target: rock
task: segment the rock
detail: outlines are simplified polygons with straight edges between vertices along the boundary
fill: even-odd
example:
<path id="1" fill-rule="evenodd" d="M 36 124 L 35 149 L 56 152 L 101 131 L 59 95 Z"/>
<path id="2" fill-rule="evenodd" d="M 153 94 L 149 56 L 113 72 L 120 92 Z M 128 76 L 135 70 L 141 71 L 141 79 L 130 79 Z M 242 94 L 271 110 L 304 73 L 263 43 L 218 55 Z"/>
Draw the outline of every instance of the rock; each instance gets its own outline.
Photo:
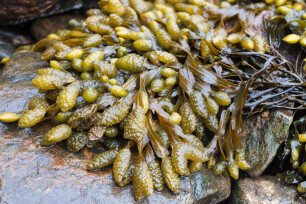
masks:
<path id="1" fill-rule="evenodd" d="M 59 30 L 64 29 L 69 29 L 69 21 L 72 19 L 83 19 L 86 17 L 79 15 L 57 15 L 59 16 L 54 16 L 36 20 L 32 25 L 31 30 L 32 34 L 35 38 L 36 40 L 40 40 L 46 37 L 47 37 L 47 35 L 51 33 L 55 33 Z"/>
<path id="2" fill-rule="evenodd" d="M 245 132 L 244 136 L 242 140 L 243 147 L 246 152 L 246 159 L 252 167 L 246 172 L 250 175 L 254 177 L 259 176 L 267 167 L 271 163 L 275 156 L 279 147 L 286 137 L 290 126 L 293 120 L 293 113 L 289 111 L 273 110 L 275 111 L 267 111 L 260 115 L 256 115 L 244 120 L 244 128 Z M 258 15 L 248 19 L 252 22 L 250 24 L 253 29 L 265 36 L 267 35 L 263 25 L 264 19 L 271 17 L 274 13 L 270 11 L 265 10 Z M 286 49 L 289 52 L 282 56 L 291 57 L 296 61 L 298 55 L 297 54 L 301 49 L 294 49 L 295 54 L 291 53 L 294 51 Z M 229 27 L 234 25 L 234 19 L 225 23 L 225 25 Z M 264 114 L 268 115 L 265 117 L 263 117 Z"/>
<path id="3" fill-rule="evenodd" d="M 193 200 L 197 203 L 206 204 L 213 204 L 218 203 L 224 200 L 230 196 L 231 190 L 231 185 L 230 180 L 228 174 L 224 177 L 220 175 L 220 176 L 215 177 L 212 173 L 212 171 L 207 169 L 206 164 L 204 164 L 203 167 L 200 172 L 192 174 L 191 176 L 192 194 Z"/>
<path id="4" fill-rule="evenodd" d="M 12 57 L 6 64 L 1 71 L 0 78 L 0 99 L 1 103 L 0 108 L 0 113 L 5 112 L 14 112 L 19 114 L 23 112 L 27 107 L 27 103 L 30 98 L 35 96 L 39 96 L 38 90 L 35 86 L 31 84 L 31 79 L 37 75 L 36 70 L 40 68 L 47 67 L 48 63 L 40 59 L 41 54 L 30 52 L 20 51 L 12 55 Z"/>
<path id="5" fill-rule="evenodd" d="M 22 25 L 24 26 L 1 26 L 0 29 L 0 37 L 1 37 L 6 41 L 10 43 L 13 47 L 17 48 L 21 46 L 26 45 L 34 44 L 33 38 L 32 37 L 28 31 L 29 30 L 26 26 Z"/>
<path id="6" fill-rule="evenodd" d="M 296 186 L 292 185 L 288 185 L 281 182 L 277 181 L 276 177 L 270 176 L 265 176 L 257 178 L 246 178 L 238 180 L 233 186 L 233 188 L 229 203 L 232 204 L 256 204 L 260 203 L 264 204 L 273 203 L 292 203 L 299 204 L 306 203 L 306 200 L 299 196 L 296 190 Z"/>
<path id="7" fill-rule="evenodd" d="M 113 179 L 111 167 L 92 172 L 85 170 L 86 165 L 92 156 L 106 150 L 99 144 L 93 148 L 86 148 L 82 151 L 78 153 L 69 153 L 62 143 L 50 148 L 44 148 L 39 145 L 43 135 L 54 125 L 51 121 L 46 121 L 32 128 L 21 129 L 17 127 L 16 123 L 6 124 L 0 122 L 0 184 L 0 197 L 1 203 L 135 203 L 132 192 L 132 185 L 121 187 L 118 186 Z M 40 54 L 31 52 L 19 52 L 14 54 L 10 61 L 7 63 L 0 75 L 0 112 L 9 111 L 20 113 L 24 110 L 30 97 L 39 95 L 30 81 L 35 75 L 36 69 L 46 66 L 46 62 L 40 61 Z M 204 166 L 201 171 L 194 174 L 189 177 L 181 177 L 181 188 L 179 193 L 172 193 L 167 187 L 161 192 L 155 192 L 152 196 L 144 198 L 140 203 L 217 203 L 229 197 L 231 188 L 229 176 L 214 176 L 211 171 Z"/>
<path id="8" fill-rule="evenodd" d="M 0 37 L 0 61 L 5 57 L 10 57 L 13 53 L 15 49 L 12 45 Z"/>
<path id="9" fill-rule="evenodd" d="M 286 137 L 290 126 L 293 120 L 293 113 L 290 111 L 274 110 L 272 111 L 267 111 L 260 115 L 256 115 L 246 119 L 244 123 L 245 135 L 242 141 L 244 148 L 246 152 L 246 160 L 250 163 L 251 167 L 247 172 L 250 176 L 255 177 L 260 175 L 268 166 L 275 156 L 280 145 Z M 263 118 L 263 115 L 268 116 Z"/>
<path id="10" fill-rule="evenodd" d="M 20 23 L 37 18 L 38 17 L 46 16 L 64 12 L 73 9 L 79 9 L 82 5 L 82 0 L 47 0 L 49 1 L 43 0 L 26 0 L 28 1 L 20 0 L 4 0 L 0 2 L 0 24 L 16 24 Z"/>

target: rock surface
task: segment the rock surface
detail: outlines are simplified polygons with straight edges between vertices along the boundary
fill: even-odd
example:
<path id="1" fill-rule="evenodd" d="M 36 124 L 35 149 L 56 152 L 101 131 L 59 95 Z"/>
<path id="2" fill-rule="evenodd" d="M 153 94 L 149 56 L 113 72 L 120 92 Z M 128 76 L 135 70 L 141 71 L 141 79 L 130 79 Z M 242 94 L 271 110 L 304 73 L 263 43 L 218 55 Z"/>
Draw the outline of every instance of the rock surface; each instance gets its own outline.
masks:
<path id="1" fill-rule="evenodd" d="M 289 111 L 274 110 L 272 111 L 267 111 L 260 115 L 253 116 L 244 122 L 245 135 L 242 141 L 244 148 L 246 152 L 246 160 L 250 163 L 251 167 L 247 172 L 250 176 L 255 177 L 259 176 L 267 167 L 271 162 L 275 156 L 280 145 L 286 137 L 290 126 L 293 120 L 293 113 Z"/>
<path id="2" fill-rule="evenodd" d="M 47 37 L 47 35 L 51 33 L 55 33 L 59 30 L 64 29 L 69 29 L 69 21 L 72 19 L 82 19 L 85 17 L 81 15 L 57 15 L 59 16 L 54 16 L 36 20 L 32 25 L 31 30 L 32 34 L 35 38 L 36 40 L 40 40 L 46 37 Z"/>
<path id="3" fill-rule="evenodd" d="M 0 3 L 0 24 L 15 24 L 24 22 L 28 20 L 34 19 L 41 16 L 46 16 L 67 11 L 68 10 L 81 8 L 82 4 L 82 0 L 26 0 L 28 1 L 20 0 L 2 0 Z"/>
<path id="4" fill-rule="evenodd" d="M 260 204 L 277 203 L 288 203 L 301 204 L 306 202 L 303 198 L 299 197 L 296 191 L 296 187 L 292 185 L 287 185 L 283 183 L 276 180 L 276 177 L 268 176 L 264 176 L 259 178 L 247 178 L 238 180 L 233 186 L 231 197 L 229 203 L 232 204 L 257 204 L 262 203 Z"/>
<path id="5" fill-rule="evenodd" d="M 53 125 L 50 121 L 46 121 L 32 128 L 21 129 L 17 127 L 16 123 L 8 124 L 0 123 L 0 199 L 1 203 L 109 203 L 135 203 L 132 192 L 132 186 L 120 187 L 116 184 L 112 176 L 111 168 L 105 168 L 101 171 L 89 172 L 85 170 L 86 164 L 93 155 L 105 151 L 101 145 L 91 149 L 87 148 L 79 153 L 69 153 L 65 148 L 63 143 L 50 148 L 44 148 L 39 146 L 42 137 Z M 46 62 L 39 60 L 40 54 L 28 52 L 19 52 L 14 54 L 12 58 L 6 65 L 0 74 L 0 112 L 8 111 L 20 113 L 26 108 L 29 98 L 39 95 L 30 81 L 35 75 L 37 69 L 46 66 Z M 194 174 L 190 177 L 181 177 L 181 188 L 179 193 L 172 193 L 167 187 L 161 192 L 155 192 L 152 196 L 144 198 L 140 203 L 217 203 L 229 197 L 231 188 L 229 176 L 221 176 L 215 177 L 210 170 L 205 167 L 199 172 Z"/>
<path id="6" fill-rule="evenodd" d="M 17 48 L 21 46 L 26 45 L 34 44 L 34 42 L 32 36 L 29 35 L 27 27 L 24 25 L 22 26 L 0 26 L 0 38 L 2 38 L 6 41 L 10 43 L 13 47 Z"/>
<path id="7" fill-rule="evenodd" d="M 11 56 L 15 49 L 14 48 L 11 44 L 7 42 L 3 39 L 0 36 L 0 60 L 4 58 L 4 57 L 8 57 Z"/>
<path id="8" fill-rule="evenodd" d="M 30 98 L 35 96 L 39 96 L 38 90 L 35 86 L 31 84 L 31 79 L 36 76 L 36 70 L 40 68 L 47 67 L 48 63 L 44 61 L 40 60 L 40 54 L 36 53 L 26 52 L 16 52 L 12 57 L 1 70 L 0 77 L 0 102 L 1 100 L 0 108 L 0 112 L 14 112 L 19 114 L 23 112 L 27 107 L 27 103 Z"/>

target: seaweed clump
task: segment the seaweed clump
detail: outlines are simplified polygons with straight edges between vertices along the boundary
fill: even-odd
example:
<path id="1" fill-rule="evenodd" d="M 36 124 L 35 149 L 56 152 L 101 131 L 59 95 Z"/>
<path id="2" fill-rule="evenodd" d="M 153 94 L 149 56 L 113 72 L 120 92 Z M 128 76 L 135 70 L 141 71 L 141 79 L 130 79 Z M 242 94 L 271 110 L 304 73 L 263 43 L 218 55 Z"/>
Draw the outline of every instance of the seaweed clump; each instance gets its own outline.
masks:
<path id="1" fill-rule="evenodd" d="M 189 175 L 200 170 L 205 161 L 215 176 L 228 173 L 235 179 L 239 179 L 239 170 L 245 170 L 251 167 L 245 159 L 245 153 L 240 140 L 244 137 L 242 115 L 257 113 L 267 108 L 284 108 L 296 110 L 305 109 L 305 81 L 302 75 L 302 66 L 294 66 L 269 45 L 264 36 L 251 26 L 249 15 L 255 15 L 248 6 L 241 9 L 228 3 L 215 4 L 208 1 L 170 1 L 157 0 L 153 3 L 140 0 L 121 1 L 117 0 L 102 0 L 98 2 L 100 9 L 87 10 L 87 20 L 70 20 L 71 30 L 61 30 L 34 44 L 23 48 L 42 53 L 42 59 L 50 62 L 50 67 L 38 70 L 38 76 L 31 82 L 45 95 L 44 99 L 30 99 L 29 108 L 21 116 L 11 113 L 0 114 L 0 120 L 7 122 L 19 121 L 19 127 L 31 127 L 43 120 L 51 118 L 57 125 L 44 136 L 41 146 L 50 146 L 65 140 L 68 150 L 73 152 L 102 143 L 108 150 L 94 157 L 86 166 L 89 171 L 113 165 L 114 178 L 120 187 L 132 183 L 136 202 L 152 194 L 154 190 L 161 191 L 165 183 L 174 193 L 180 190 L 180 175 Z M 235 22 L 233 27 L 224 26 L 231 21 Z M 295 102 L 294 106 L 285 105 L 291 101 Z"/>

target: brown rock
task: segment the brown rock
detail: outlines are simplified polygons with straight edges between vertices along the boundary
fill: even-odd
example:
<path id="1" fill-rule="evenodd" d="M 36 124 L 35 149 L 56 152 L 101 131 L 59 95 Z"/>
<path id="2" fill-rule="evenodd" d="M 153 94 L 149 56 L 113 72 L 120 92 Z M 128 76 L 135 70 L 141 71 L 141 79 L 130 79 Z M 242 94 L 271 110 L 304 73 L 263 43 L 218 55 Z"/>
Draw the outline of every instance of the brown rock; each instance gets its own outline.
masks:
<path id="1" fill-rule="evenodd" d="M 275 156 L 280 145 L 286 137 L 290 126 L 293 120 L 293 113 L 290 111 L 272 110 L 274 111 L 267 111 L 260 115 L 256 115 L 251 117 L 244 122 L 245 135 L 242 141 L 243 142 L 243 146 L 246 152 L 246 159 L 252 167 L 246 172 L 253 177 L 259 176 L 268 166 Z"/>
<path id="2" fill-rule="evenodd" d="M 2 185 L 0 192 L 0 200 L 4 203 L 135 203 L 132 192 L 132 186 L 119 187 L 115 182 L 112 175 L 111 167 L 98 171 L 90 172 L 85 169 L 88 162 L 92 156 L 105 150 L 103 146 L 100 144 L 93 148 L 86 148 L 82 151 L 78 153 L 69 153 L 62 143 L 50 148 L 44 148 L 39 145 L 43 135 L 54 125 L 51 121 L 46 121 L 34 127 L 23 129 L 17 127 L 16 123 L 8 124 L 0 123 L 0 178 Z M 46 66 L 46 63 L 40 60 L 40 54 L 29 52 L 19 52 L 14 54 L 0 75 L 0 112 L 9 111 L 20 113 L 25 108 L 30 97 L 39 95 L 33 86 L 30 81 L 35 75 L 36 69 Z M 194 174 L 189 177 L 181 177 L 181 188 L 179 193 L 173 193 L 166 187 L 162 192 L 155 192 L 152 196 L 144 198 L 140 203 L 217 203 L 229 197 L 231 188 L 229 176 L 221 176 L 215 177 L 210 170 L 203 166 L 201 171 Z"/>
<path id="3" fill-rule="evenodd" d="M 76 9 L 82 6 L 82 0 L 26 0 L 28 1 L 20 0 L 2 0 L 0 3 L 0 24 L 14 24 L 23 22 L 29 20 L 34 19 L 40 16 L 45 16 L 63 12 L 72 9 Z"/>
<path id="4" fill-rule="evenodd" d="M 299 204 L 306 203 L 306 200 L 298 196 L 296 189 L 296 186 L 292 185 L 288 185 L 281 182 L 277 181 L 276 177 L 270 176 L 265 176 L 258 178 L 247 178 L 238 180 L 233 186 L 233 188 L 229 203 L 232 204 L 257 204 L 262 203 L 260 204 L 277 203 L 290 203 Z"/>
<path id="5" fill-rule="evenodd" d="M 72 19 L 82 19 L 86 17 L 79 15 L 56 15 L 58 16 L 54 16 L 36 20 L 32 25 L 31 30 L 32 33 L 36 40 L 40 40 L 46 37 L 47 37 L 47 35 L 51 33 L 55 33 L 59 30 L 64 29 L 69 29 L 69 21 Z"/>

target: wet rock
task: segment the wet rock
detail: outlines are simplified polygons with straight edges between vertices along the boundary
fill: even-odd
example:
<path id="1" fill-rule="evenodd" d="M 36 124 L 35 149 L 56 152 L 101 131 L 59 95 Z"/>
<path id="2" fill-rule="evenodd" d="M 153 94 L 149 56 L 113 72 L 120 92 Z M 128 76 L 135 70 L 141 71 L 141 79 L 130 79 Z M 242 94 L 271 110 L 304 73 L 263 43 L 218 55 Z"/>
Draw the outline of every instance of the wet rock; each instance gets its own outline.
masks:
<path id="1" fill-rule="evenodd" d="M 246 160 L 250 163 L 251 167 L 247 172 L 250 176 L 255 177 L 260 175 L 268 166 L 275 156 L 280 145 L 285 139 L 287 135 L 290 125 L 293 120 L 293 113 L 290 111 L 272 110 L 274 111 L 267 111 L 260 115 L 254 116 L 248 119 L 244 122 L 245 135 L 242 141 L 244 148 L 246 152 Z"/>
<path id="2" fill-rule="evenodd" d="M 26 27 L 28 26 L 23 25 L 21 26 L 1 26 L 0 29 L 0 37 L 1 37 L 12 45 L 13 45 L 13 47 L 17 48 L 21 46 L 26 45 L 34 44 L 33 38 L 31 37 L 29 32 L 27 31 L 30 30 Z"/>
<path id="3" fill-rule="evenodd" d="M 230 196 L 231 190 L 231 185 L 230 180 L 228 175 L 224 176 L 221 175 L 216 177 L 212 173 L 212 171 L 207 169 L 206 164 L 204 164 L 202 169 L 198 172 L 191 175 L 192 194 L 193 200 L 194 202 L 204 204 L 213 204 L 218 203 L 224 200 Z"/>
<path id="4" fill-rule="evenodd" d="M 4 203 L 135 203 L 132 192 L 132 184 L 121 188 L 114 181 L 111 168 L 104 168 L 103 170 L 91 172 L 85 170 L 86 165 L 92 156 L 106 150 L 99 144 L 93 148 L 86 148 L 82 151 L 78 153 L 69 153 L 62 143 L 50 148 L 44 148 L 39 145 L 43 135 L 54 125 L 51 121 L 46 121 L 32 128 L 21 129 L 17 127 L 16 123 L 8 124 L 0 123 L 0 178 L 2 185 L 0 189 L 0 201 Z M 0 112 L 8 111 L 20 113 L 26 108 L 29 98 L 39 95 L 30 81 L 36 74 L 36 69 L 46 66 L 46 62 L 40 61 L 40 54 L 29 52 L 17 52 L 6 65 L 3 71 L 0 75 Z M 155 192 L 152 196 L 144 198 L 140 203 L 217 203 L 229 197 L 231 188 L 229 175 L 216 177 L 204 166 L 201 171 L 194 174 L 189 177 L 181 177 L 181 188 L 179 193 L 172 193 L 167 187 L 161 192 Z"/>
<path id="5" fill-rule="evenodd" d="M 2 69 L 0 75 L 0 99 L 1 103 L 0 108 L 0 112 L 11 112 L 20 113 L 27 108 L 27 103 L 30 98 L 35 96 L 39 96 L 38 90 L 35 86 L 31 84 L 31 79 L 36 76 L 36 70 L 40 68 L 47 67 L 48 63 L 40 59 L 41 54 L 37 53 L 20 51 L 20 52 L 15 53 Z"/>
<path id="6" fill-rule="evenodd" d="M 13 46 L 2 38 L 0 36 L 0 61 L 5 57 L 9 57 L 13 54 L 14 50 L 15 50 Z"/>
<path id="7" fill-rule="evenodd" d="M 296 190 L 296 186 L 292 185 L 288 185 L 281 182 L 277 181 L 276 177 L 268 176 L 264 176 L 259 178 L 247 178 L 238 180 L 233 186 L 232 192 L 229 203 L 232 204 L 256 204 L 260 203 L 264 204 L 273 203 L 292 203 L 299 204 L 306 203 L 306 200 L 298 196 Z"/>
<path id="8" fill-rule="evenodd" d="M 24 22 L 39 17 L 51 15 L 64 12 L 73 9 L 79 9 L 82 5 L 82 0 L 47 0 L 49 1 L 43 0 L 26 0 L 28 1 L 20 0 L 4 0 L 0 2 L 0 24 L 16 24 Z"/>
<path id="9" fill-rule="evenodd" d="M 55 33 L 59 30 L 64 29 L 69 29 L 69 21 L 72 19 L 83 19 L 86 17 L 79 15 L 57 15 L 59 16 L 54 16 L 36 20 L 32 25 L 31 30 L 32 34 L 35 38 L 36 40 L 40 40 L 46 37 L 47 37 L 47 35 L 51 33 Z"/>

